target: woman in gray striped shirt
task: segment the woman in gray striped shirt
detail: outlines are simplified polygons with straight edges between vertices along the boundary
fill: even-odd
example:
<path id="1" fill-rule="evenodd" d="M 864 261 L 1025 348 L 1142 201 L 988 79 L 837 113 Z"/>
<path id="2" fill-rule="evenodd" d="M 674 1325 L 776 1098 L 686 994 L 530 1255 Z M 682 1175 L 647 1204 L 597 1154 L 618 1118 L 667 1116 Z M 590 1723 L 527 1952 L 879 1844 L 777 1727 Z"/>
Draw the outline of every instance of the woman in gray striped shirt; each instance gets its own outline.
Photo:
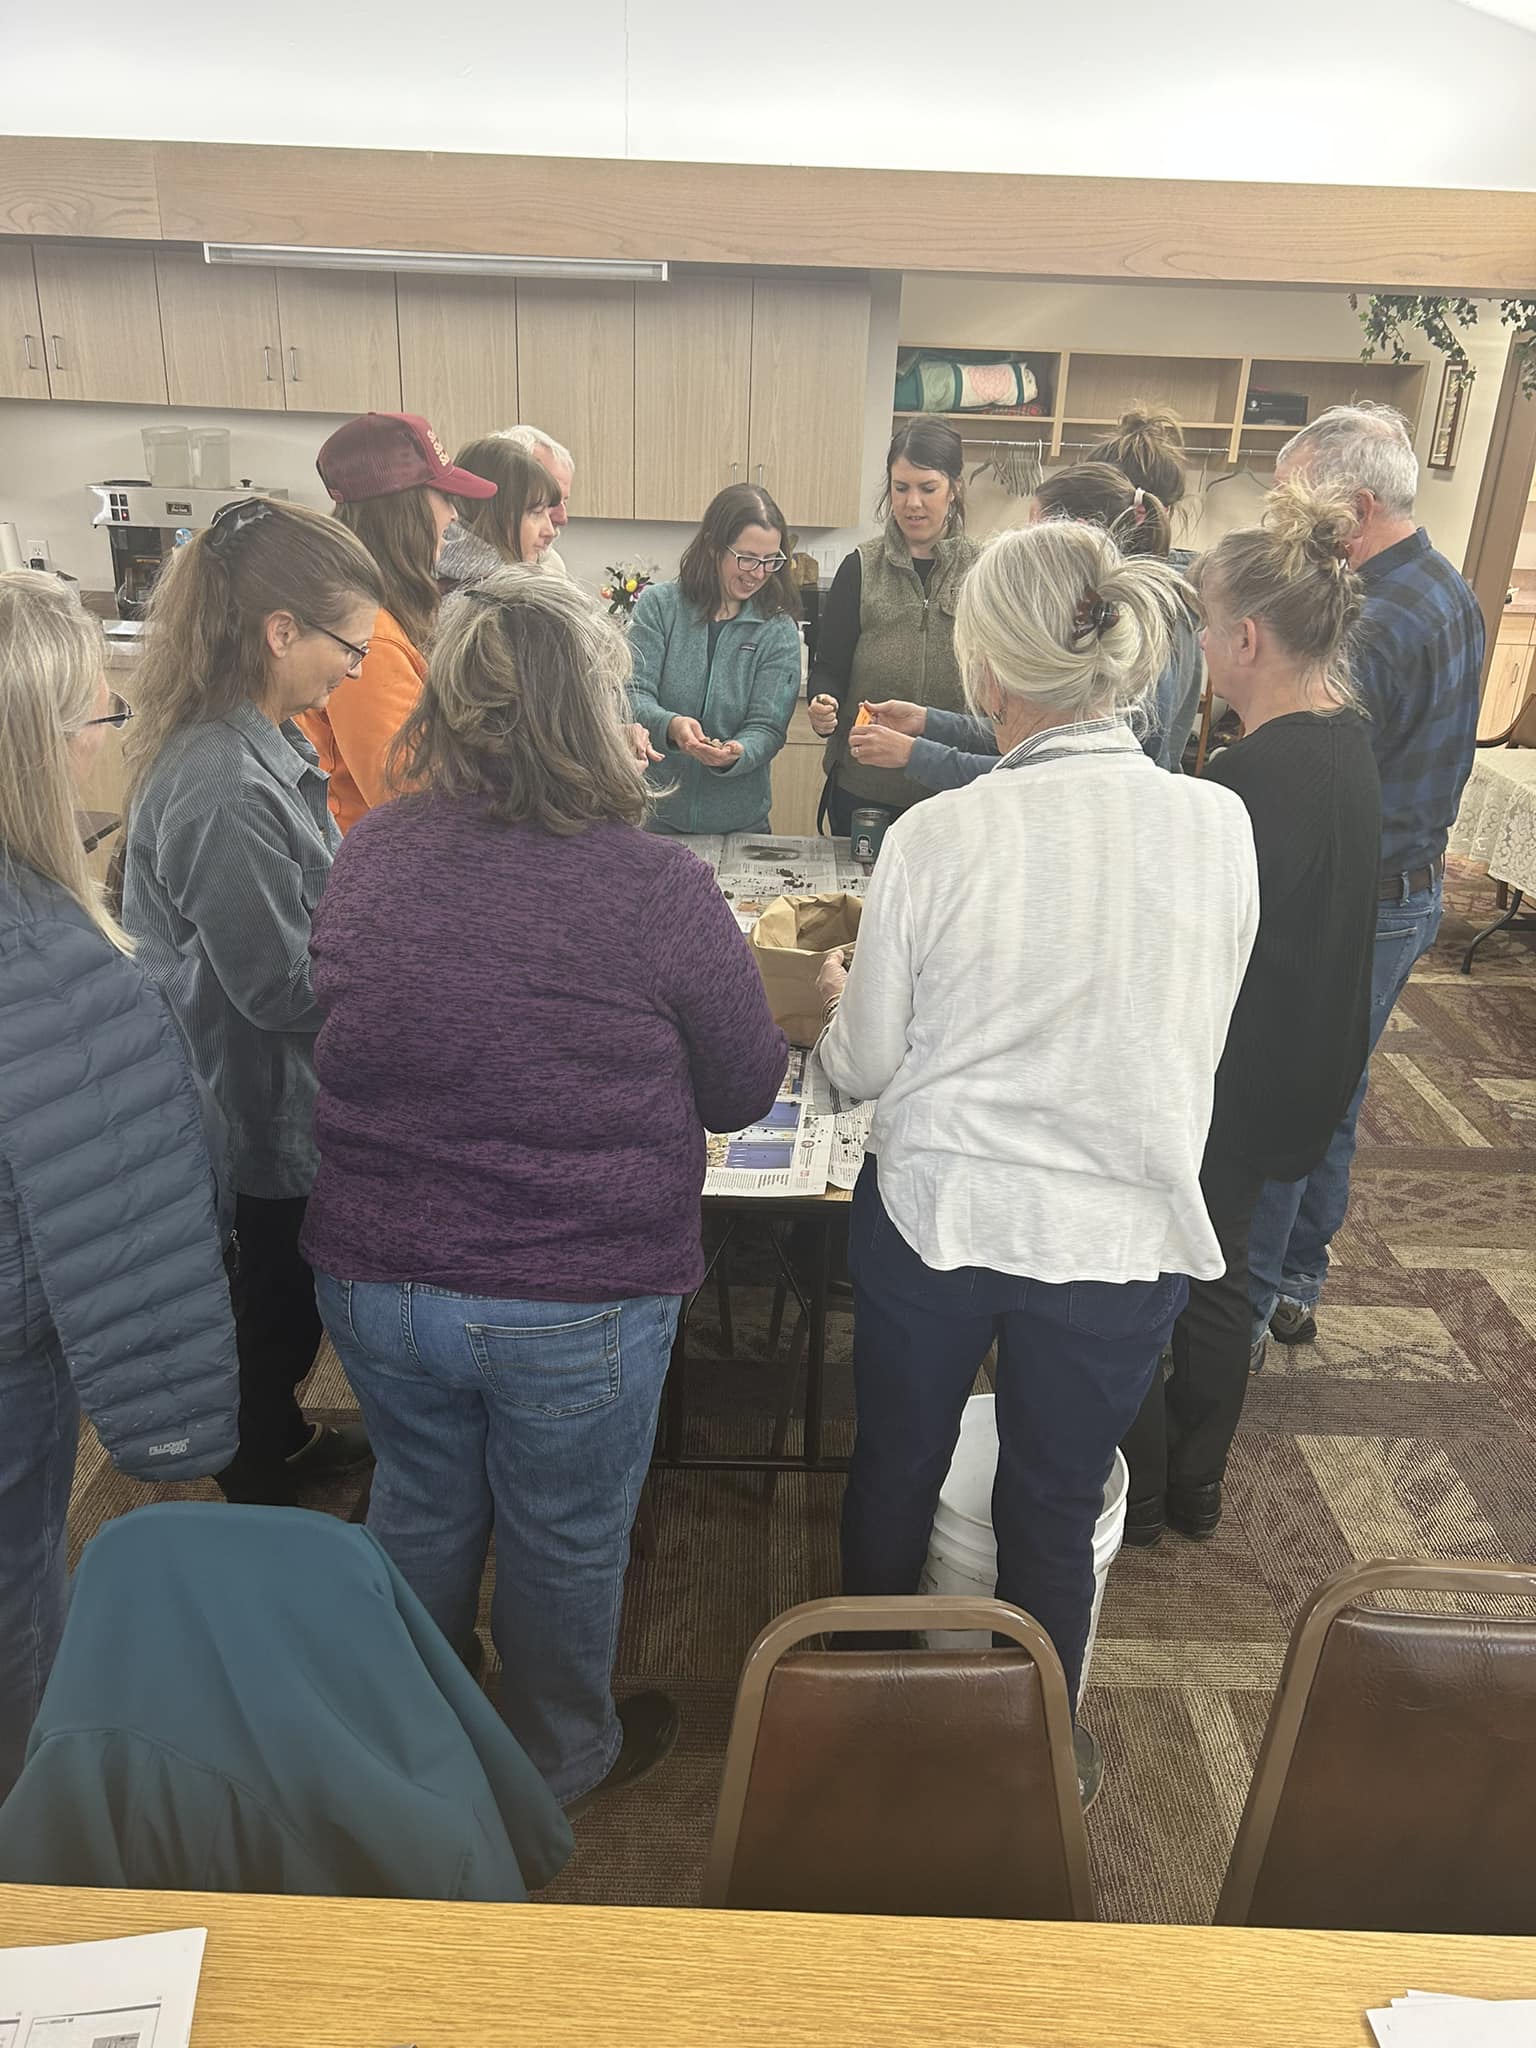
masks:
<path id="1" fill-rule="evenodd" d="M 293 721 L 360 667 L 382 595 L 377 570 L 365 548 L 340 523 L 307 509 L 255 497 L 230 506 L 174 558 L 152 597 L 128 761 L 131 791 L 122 912 L 142 964 L 160 985 L 230 1125 L 238 1243 L 232 1277 L 240 1369 L 240 1450 L 219 1481 L 230 1500 L 292 1504 L 298 1477 L 354 1462 L 368 1450 L 362 1433 L 306 1424 L 294 1392 L 312 1365 L 321 1333 L 311 1275 L 297 1244 L 317 1159 L 312 1133 L 314 1037 L 321 1021 L 310 986 L 309 925 L 339 840 L 315 752 Z"/>

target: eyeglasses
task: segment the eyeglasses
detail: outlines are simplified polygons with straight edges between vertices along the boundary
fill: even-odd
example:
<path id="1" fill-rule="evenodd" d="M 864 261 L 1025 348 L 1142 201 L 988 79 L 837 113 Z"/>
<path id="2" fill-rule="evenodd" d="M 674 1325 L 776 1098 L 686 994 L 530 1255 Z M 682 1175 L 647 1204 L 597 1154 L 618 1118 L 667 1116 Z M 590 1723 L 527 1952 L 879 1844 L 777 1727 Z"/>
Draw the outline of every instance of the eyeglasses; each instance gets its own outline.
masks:
<path id="1" fill-rule="evenodd" d="M 337 645 L 347 651 L 349 657 L 346 671 L 348 675 L 355 676 L 359 671 L 369 652 L 369 645 L 359 646 L 322 626 L 316 626 L 311 628 L 329 638 Z"/>
<path id="2" fill-rule="evenodd" d="M 120 729 L 134 716 L 133 708 L 120 696 L 112 692 L 108 698 L 112 708 L 108 714 L 83 721 L 83 729 L 98 726 L 110 726 Z"/>
<path id="3" fill-rule="evenodd" d="M 731 555 L 740 573 L 761 573 L 768 575 L 775 573 L 784 566 L 787 558 L 782 552 L 767 556 L 744 554 L 728 548 L 725 552 Z"/>

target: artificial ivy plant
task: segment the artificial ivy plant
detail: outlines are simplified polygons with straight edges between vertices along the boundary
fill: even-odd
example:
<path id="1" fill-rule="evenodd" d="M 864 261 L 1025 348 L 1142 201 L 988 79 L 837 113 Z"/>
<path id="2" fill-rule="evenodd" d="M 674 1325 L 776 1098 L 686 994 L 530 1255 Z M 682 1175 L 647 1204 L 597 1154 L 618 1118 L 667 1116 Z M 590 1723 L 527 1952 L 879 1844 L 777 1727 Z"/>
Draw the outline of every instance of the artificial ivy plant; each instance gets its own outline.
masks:
<path id="1" fill-rule="evenodd" d="M 1458 330 L 1478 323 L 1479 302 L 1466 296 L 1350 293 L 1350 304 L 1358 313 L 1367 339 L 1361 358 L 1370 362 L 1380 349 L 1389 349 L 1394 363 L 1411 360 L 1410 334 L 1419 332 L 1471 381 L 1476 375 Z M 1517 345 L 1522 390 L 1527 396 L 1536 395 L 1536 298 L 1507 298 L 1496 301 L 1502 325 L 1516 329 L 1521 337 Z"/>

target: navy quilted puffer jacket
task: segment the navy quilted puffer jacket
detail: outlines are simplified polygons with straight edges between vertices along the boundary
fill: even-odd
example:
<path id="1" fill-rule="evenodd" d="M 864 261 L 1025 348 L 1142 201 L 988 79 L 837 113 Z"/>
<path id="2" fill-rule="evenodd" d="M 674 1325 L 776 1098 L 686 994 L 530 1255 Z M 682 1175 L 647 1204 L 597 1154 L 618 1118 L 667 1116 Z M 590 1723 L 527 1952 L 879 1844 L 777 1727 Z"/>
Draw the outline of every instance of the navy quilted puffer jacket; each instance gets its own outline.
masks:
<path id="1" fill-rule="evenodd" d="M 237 1443 L 237 1365 L 228 1289 L 215 1214 L 216 1188 L 200 1099 L 175 1025 L 162 999 L 138 967 L 109 944 L 67 892 L 30 871 L 0 862 L 0 1359 L 16 1359 L 56 1336 L 83 1406 L 117 1466 L 138 1478 L 183 1480 L 216 1472 L 231 1460 Z"/>

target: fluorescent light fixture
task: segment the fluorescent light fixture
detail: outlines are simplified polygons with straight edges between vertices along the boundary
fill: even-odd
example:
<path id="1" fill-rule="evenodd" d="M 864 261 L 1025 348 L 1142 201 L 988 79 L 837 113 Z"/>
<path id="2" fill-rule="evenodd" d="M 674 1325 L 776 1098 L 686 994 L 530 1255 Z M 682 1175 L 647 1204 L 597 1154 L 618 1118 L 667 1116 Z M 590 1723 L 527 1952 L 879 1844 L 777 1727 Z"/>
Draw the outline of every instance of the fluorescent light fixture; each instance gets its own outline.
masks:
<path id="1" fill-rule="evenodd" d="M 508 277 L 659 283 L 667 281 L 669 267 L 665 261 L 533 256 L 204 242 L 203 249 L 206 263 L 403 272 L 421 274 L 457 274 Z"/>

